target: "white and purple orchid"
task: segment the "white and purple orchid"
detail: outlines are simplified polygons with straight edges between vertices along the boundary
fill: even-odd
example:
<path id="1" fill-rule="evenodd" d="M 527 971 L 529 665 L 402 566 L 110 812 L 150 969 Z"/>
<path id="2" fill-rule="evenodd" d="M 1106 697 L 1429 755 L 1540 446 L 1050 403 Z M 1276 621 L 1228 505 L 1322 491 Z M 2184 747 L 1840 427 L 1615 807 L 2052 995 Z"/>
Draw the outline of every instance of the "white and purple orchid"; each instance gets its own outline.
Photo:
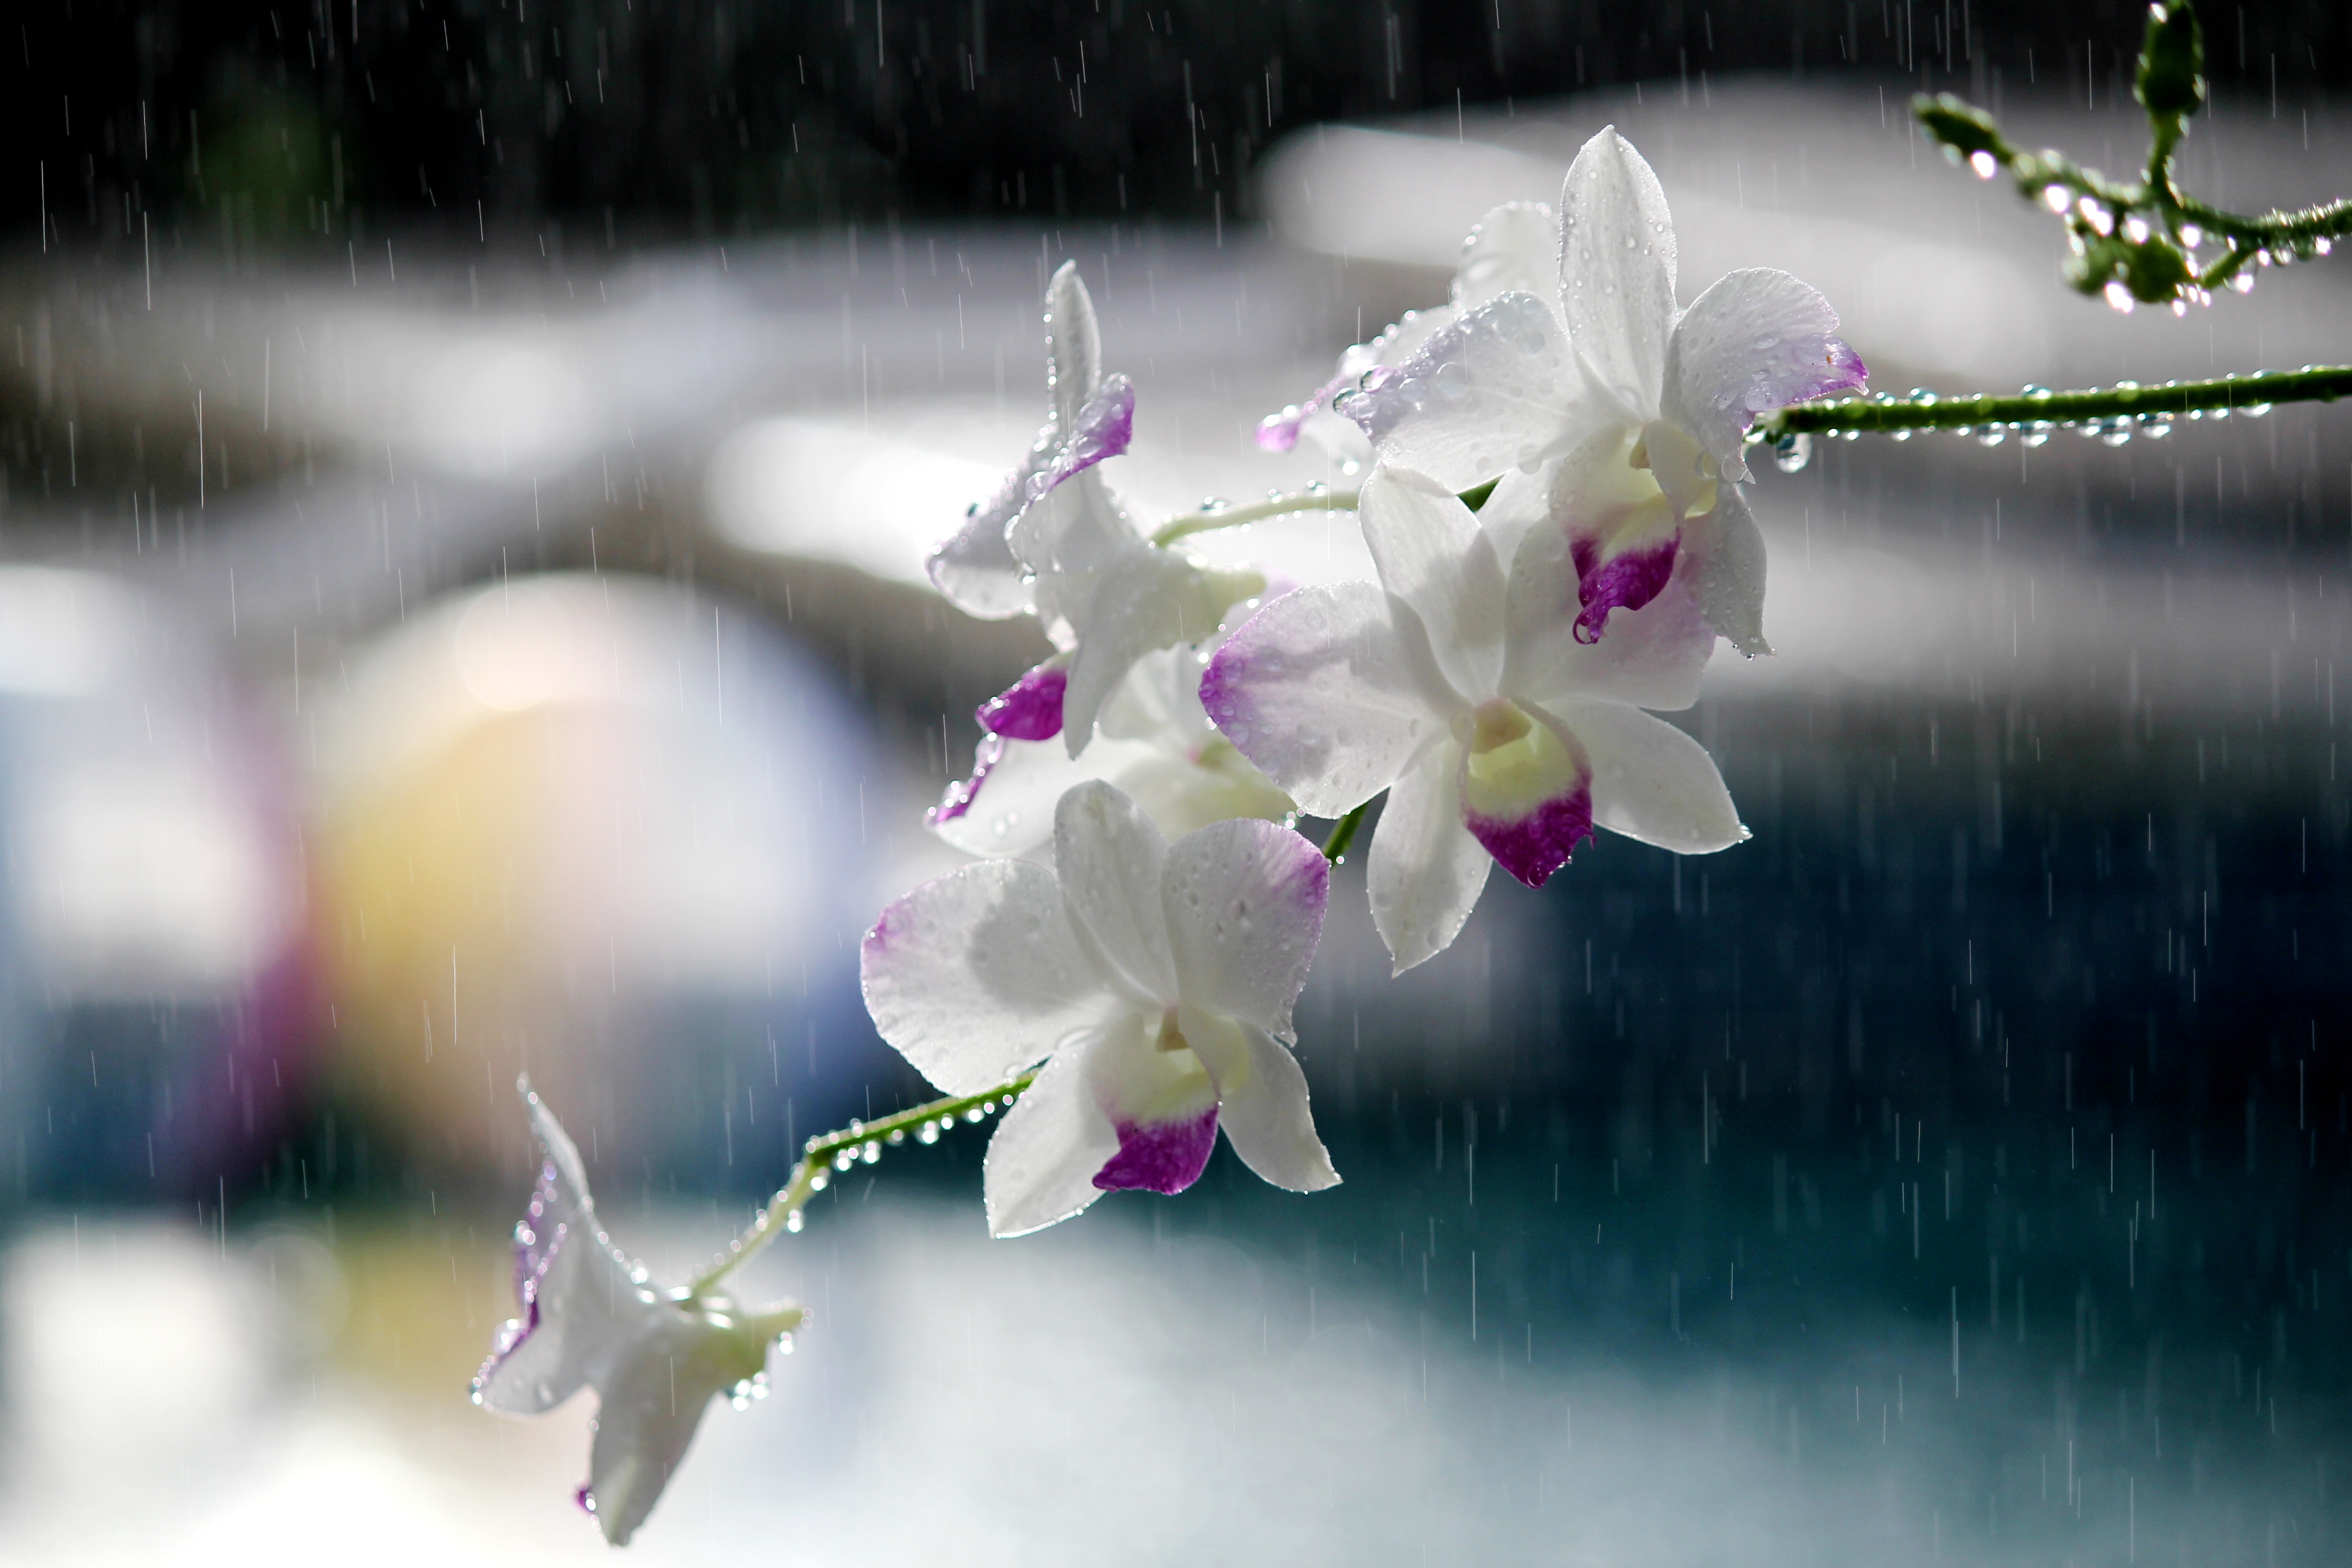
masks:
<path id="1" fill-rule="evenodd" d="M 1368 467 L 1375 456 L 1361 428 L 1335 411 L 1335 403 L 1377 372 L 1381 377 L 1413 355 L 1433 333 L 1454 323 L 1463 313 L 1512 290 L 1540 291 L 1554 287 L 1547 280 L 1556 276 L 1557 230 L 1553 209 L 1545 204 L 1510 203 L 1491 209 L 1465 238 L 1446 304 L 1424 310 L 1409 310 L 1375 338 L 1342 352 L 1334 376 L 1307 398 L 1261 420 L 1254 435 L 1258 447 L 1271 452 L 1289 452 L 1306 433 L 1342 462 Z"/>
<path id="2" fill-rule="evenodd" d="M 1028 685 L 1044 681 L 1038 670 L 979 712 L 983 731 L 971 776 L 951 785 L 927 818 L 934 832 L 951 845 L 977 856 L 1028 856 L 1052 840 L 1055 805 L 1066 790 L 1091 778 L 1106 780 L 1134 799 L 1163 834 L 1173 838 L 1213 823 L 1234 818 L 1286 819 L 1296 805 L 1222 735 L 1200 704 L 1199 685 L 1208 659 L 1201 649 L 1182 645 L 1146 654 L 1138 659 L 1098 717 L 1096 741 L 1076 759 L 1023 724 L 1024 718 L 1045 706 L 1042 699 L 1026 700 Z M 1245 601 L 1234 614 L 1255 611 L 1255 601 Z"/>
<path id="3" fill-rule="evenodd" d="M 932 582 L 958 606 L 985 619 L 1034 614 L 1059 652 L 997 700 L 1008 727 L 991 731 L 1034 741 L 1062 735 L 1068 756 L 1076 757 L 1092 739 L 1097 713 L 1139 656 L 1153 649 L 1201 639 L 1213 631 L 1230 605 L 1264 589 L 1262 574 L 1211 568 L 1189 554 L 1153 546 L 1108 488 L 1097 465 L 1128 450 L 1133 436 L 1134 391 L 1127 376 L 1102 374 L 1098 326 L 1087 290 L 1074 263 L 1066 263 L 1052 277 L 1046 295 L 1051 403 L 1047 421 L 1023 461 L 927 561 Z"/>
<path id="4" fill-rule="evenodd" d="M 1612 127 L 1589 140 L 1570 167 L 1559 208 L 1557 279 L 1529 279 L 1463 313 L 1394 367 L 1372 374 L 1339 407 L 1364 429 L 1382 458 L 1423 472 L 1458 492 L 1515 468 L 1532 474 L 1556 466 L 1556 510 L 1573 528 L 1580 606 L 1575 635 L 1595 641 L 1614 609 L 1636 610 L 1662 589 L 1684 554 L 1693 561 L 1692 585 L 1707 623 L 1746 654 L 1769 652 L 1761 624 L 1765 567 L 1763 542 L 1738 485 L 1752 478 L 1741 454 L 1746 433 L 1760 413 L 1864 384 L 1866 368 L 1835 332 L 1839 318 L 1821 294 L 1785 272 L 1760 268 L 1730 272 L 1678 310 L 1675 238 L 1664 195 L 1652 169 Z"/>
<path id="5" fill-rule="evenodd" d="M 1045 1064 L 995 1131 L 984 1162 L 988 1226 L 1000 1237 L 1032 1232 L 1081 1211 L 1108 1190 L 1182 1191 L 1201 1175 L 1221 1125 L 1240 1158 L 1268 1183 L 1296 1191 L 1319 1190 L 1339 1180 L 1314 1129 L 1306 1079 L 1292 1053 L 1292 1010 L 1320 939 L 1329 867 L 1316 847 L 1289 830 L 1258 819 L 1223 821 L 1168 842 L 1129 796 L 1097 780 L 1066 791 L 1055 812 L 1055 870 L 1012 858 L 983 861 L 927 884 L 887 908 L 862 946 L 862 988 L 877 1031 L 946 1094 L 975 1094 Z"/>
<path id="6" fill-rule="evenodd" d="M 542 1152 L 539 1182 L 514 1239 L 516 1288 L 522 1316 L 503 1325 L 472 1386 L 475 1403 L 506 1415 L 543 1415 L 585 1386 L 598 1393 L 590 1480 L 575 1493 L 612 1545 L 625 1545 L 649 1512 L 678 1465 L 711 1398 L 723 1393 L 739 1405 L 764 1392 L 767 1349 L 803 1325 L 804 1310 L 789 1302 L 747 1311 L 728 1297 L 661 1290 L 614 1249 L 600 1226 L 577 1148 L 526 1080 L 520 1085 Z"/>
<path id="7" fill-rule="evenodd" d="M 1336 817 L 1390 790 L 1369 854 L 1371 914 L 1400 973 L 1444 950 L 1459 932 L 1485 884 L 1490 858 L 1528 885 L 1540 887 L 1597 826 L 1684 854 L 1718 850 L 1747 837 L 1713 762 L 1694 739 L 1643 710 L 1685 709 L 1694 702 L 1714 637 L 1680 575 L 1620 619 L 1599 647 L 1575 636 L 1578 572 L 1563 531 L 1473 513 L 1446 486 L 1382 464 L 1364 483 L 1358 510 L 1381 582 L 1302 589 L 1273 601 L 1217 650 L 1201 689 L 1205 709 L 1235 746 L 1311 814 Z"/>

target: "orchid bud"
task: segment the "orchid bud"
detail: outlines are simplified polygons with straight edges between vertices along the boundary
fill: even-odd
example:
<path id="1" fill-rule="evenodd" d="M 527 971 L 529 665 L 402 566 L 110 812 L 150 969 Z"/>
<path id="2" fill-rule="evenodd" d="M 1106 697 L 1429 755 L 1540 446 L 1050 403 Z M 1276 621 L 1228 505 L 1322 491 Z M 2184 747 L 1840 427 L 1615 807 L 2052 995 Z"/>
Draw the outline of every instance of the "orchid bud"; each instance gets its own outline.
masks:
<path id="1" fill-rule="evenodd" d="M 1947 92 L 1931 98 L 1922 94 L 1913 98 L 1912 111 L 1929 137 L 1942 146 L 1954 162 L 1971 162 L 1979 152 L 2006 165 L 2014 155 L 1991 118 L 1982 110 Z"/>
<path id="2" fill-rule="evenodd" d="M 2196 113 L 2203 105 L 2208 91 L 2203 79 L 2204 53 L 2201 30 L 2189 0 L 2161 0 L 2150 5 L 2134 93 L 2152 119 L 2182 120 Z"/>

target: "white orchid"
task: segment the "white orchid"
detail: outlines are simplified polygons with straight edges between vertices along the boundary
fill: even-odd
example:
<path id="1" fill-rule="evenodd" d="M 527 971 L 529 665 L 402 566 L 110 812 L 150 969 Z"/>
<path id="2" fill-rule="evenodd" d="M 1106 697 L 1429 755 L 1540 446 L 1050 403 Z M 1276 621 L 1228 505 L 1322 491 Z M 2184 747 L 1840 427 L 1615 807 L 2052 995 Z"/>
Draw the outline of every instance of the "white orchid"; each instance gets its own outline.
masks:
<path id="1" fill-rule="evenodd" d="M 472 1386 L 475 1403 L 509 1415 L 543 1415 L 586 1385 L 599 1394 L 589 1482 L 576 1492 L 612 1545 L 625 1545 L 647 1515 L 681 1459 L 712 1396 L 724 1393 L 738 1405 L 764 1393 L 767 1348 L 803 1325 L 804 1311 L 789 1301 L 748 1312 L 728 1297 L 661 1290 L 614 1249 L 600 1226 L 577 1148 L 525 1080 L 520 1086 L 542 1153 L 539 1183 L 514 1237 L 516 1286 L 522 1317 L 504 1324 Z"/>
<path id="2" fill-rule="evenodd" d="M 1577 573 L 1562 531 L 1475 516 L 1448 489 L 1424 476 L 1382 465 L 1364 483 L 1359 510 L 1381 582 L 1302 589 L 1273 601 L 1219 648 L 1201 689 L 1206 710 L 1232 742 L 1311 814 L 1338 816 L 1390 790 L 1369 856 L 1371 914 L 1401 973 L 1451 944 L 1483 889 L 1490 857 L 1528 885 L 1540 887 L 1596 825 L 1681 853 L 1712 852 L 1747 837 L 1713 762 L 1695 740 L 1642 709 L 1686 709 L 1693 701 L 1714 639 L 1679 576 L 1592 647 L 1573 636 Z"/>
<path id="3" fill-rule="evenodd" d="M 1598 638 L 1612 608 L 1637 609 L 1666 584 L 1679 553 L 1692 558 L 1693 587 L 1707 622 L 1745 653 L 1769 652 L 1760 624 L 1766 563 L 1761 536 L 1737 485 L 1752 478 L 1741 454 L 1745 433 L 1760 413 L 1864 383 L 1865 367 L 1834 332 L 1839 318 L 1820 293 L 1785 272 L 1759 268 L 1727 273 L 1681 311 L 1675 307 L 1675 237 L 1664 193 L 1646 162 L 1611 127 L 1586 142 L 1568 172 L 1559 215 L 1557 285 L 1506 291 L 1431 336 L 1413 355 L 1343 400 L 1340 410 L 1361 425 L 1381 456 L 1460 491 L 1507 472 L 1552 469 L 1557 510 L 1573 520 L 1580 591 L 1579 637 Z"/>
<path id="4" fill-rule="evenodd" d="M 1090 781 L 1066 792 L 1055 813 L 1055 870 L 1012 858 L 982 861 L 925 885 L 887 908 L 862 945 L 862 984 L 879 1034 L 947 1094 L 978 1093 L 1045 1064 L 994 1133 L 984 1165 L 989 1228 L 999 1237 L 1028 1233 L 1079 1212 L 1106 1191 L 1136 1188 L 1171 1194 L 1191 1185 L 1207 1163 L 1220 1123 L 1242 1160 L 1270 1184 L 1302 1192 L 1330 1186 L 1339 1179 L 1314 1130 L 1306 1079 L 1292 1054 L 1292 1010 L 1318 942 L 1329 880 L 1324 856 L 1300 836 L 1264 820 L 1225 820 L 1168 843 L 1135 803 L 1109 784 Z"/>
<path id="5" fill-rule="evenodd" d="M 973 507 L 961 529 L 935 550 L 926 564 L 934 584 L 959 607 L 987 619 L 1034 613 L 1059 652 L 1003 698 L 1018 710 L 1019 739 L 1044 740 L 1059 732 L 1075 758 L 1091 741 L 1097 714 L 1137 658 L 1153 649 L 1201 639 L 1215 628 L 1228 606 L 1262 590 L 1262 574 L 1210 568 L 1189 554 L 1152 546 L 1105 482 L 1097 465 L 1126 451 L 1133 436 L 1134 392 L 1127 376 L 1101 376 L 1099 331 L 1090 298 L 1074 263 L 1066 263 L 1052 277 L 1047 292 L 1049 416 L 1030 451 L 989 500 Z"/>
<path id="6" fill-rule="evenodd" d="M 1096 741 L 1075 760 L 1060 746 L 1025 735 L 1014 716 L 1024 707 L 1001 697 L 981 710 L 983 730 L 971 777 L 951 785 L 927 820 L 942 839 L 975 856 L 1026 856 L 1051 841 L 1055 805 L 1066 790 L 1091 778 L 1106 780 L 1134 799 L 1164 835 L 1176 837 L 1217 821 L 1246 817 L 1282 821 L 1296 805 L 1216 730 L 1200 703 L 1199 685 L 1208 659 L 1200 648 L 1181 646 L 1148 653 L 1138 660 L 1099 716 Z M 1245 601 L 1235 612 L 1255 611 L 1255 601 Z"/>
<path id="7" fill-rule="evenodd" d="M 1557 246 L 1555 212 L 1548 204 L 1509 203 L 1490 210 L 1465 238 L 1445 304 L 1423 310 L 1409 310 L 1375 338 L 1342 352 L 1333 378 L 1305 399 L 1261 420 L 1255 431 L 1255 442 L 1267 451 L 1288 452 L 1306 433 L 1339 460 L 1368 466 L 1375 456 L 1361 428 L 1335 411 L 1334 403 L 1370 374 L 1404 363 L 1437 331 L 1454 323 L 1464 313 L 1512 290 L 1537 292 L 1555 288 Z"/>

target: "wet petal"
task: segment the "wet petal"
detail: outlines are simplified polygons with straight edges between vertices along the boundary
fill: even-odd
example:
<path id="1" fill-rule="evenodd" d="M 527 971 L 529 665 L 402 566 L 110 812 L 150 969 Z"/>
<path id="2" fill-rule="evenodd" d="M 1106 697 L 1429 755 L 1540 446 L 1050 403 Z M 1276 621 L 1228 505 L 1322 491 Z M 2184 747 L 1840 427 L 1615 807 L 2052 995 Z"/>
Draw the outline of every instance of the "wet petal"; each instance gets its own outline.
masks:
<path id="1" fill-rule="evenodd" d="M 1492 858 L 1463 825 L 1458 785 L 1462 749 L 1449 742 L 1430 746 L 1392 786 L 1375 831 L 1368 863 L 1368 890 L 1375 925 L 1392 955 L 1392 973 L 1401 973 L 1443 951 L 1458 934 L 1485 884 Z"/>
<path id="2" fill-rule="evenodd" d="M 1822 294 L 1788 273 L 1771 268 L 1749 268 L 1728 273 L 1703 292 L 1676 323 L 1667 351 L 1663 406 L 1715 459 L 1721 474 L 1735 480 L 1748 479 L 1741 437 L 1759 415 L 1811 398 L 1864 386 L 1867 371 L 1853 350 L 1834 335 L 1840 319 Z"/>
<path id="3" fill-rule="evenodd" d="M 1459 787 L 1464 826 L 1503 868 L 1528 887 L 1540 888 L 1593 830 L 1591 773 L 1575 739 L 1540 710 L 1499 701 L 1480 711 L 1472 723 L 1472 742 L 1464 756 Z"/>
<path id="4" fill-rule="evenodd" d="M 1184 1034 L 1215 1081 L 1221 1123 L 1237 1155 L 1264 1181 L 1294 1192 L 1318 1191 L 1339 1184 L 1339 1178 L 1314 1128 L 1306 1078 L 1291 1051 L 1266 1031 L 1254 1026 L 1187 1009 L 1181 1014 Z"/>
<path id="5" fill-rule="evenodd" d="M 1414 649 L 1395 624 L 1389 596 L 1371 583 L 1297 590 L 1274 601 L 1234 634 L 1213 658 L 1199 691 L 1209 716 L 1239 750 L 1311 814 L 1337 816 L 1386 787 L 1445 718 L 1433 689 L 1441 683 L 1416 620 L 1409 630 L 1423 645 Z"/>
<path id="6" fill-rule="evenodd" d="M 1128 450 L 1132 441 L 1135 396 L 1132 382 L 1123 374 L 1108 377 L 1076 414 L 1075 422 L 1066 432 L 1049 467 L 1027 479 L 1025 500 L 1033 503 L 1071 477 Z"/>
<path id="7" fill-rule="evenodd" d="M 1057 428 L 1066 435 L 1078 428 L 1082 408 L 1102 380 L 1099 331 L 1090 298 L 1075 261 L 1066 261 L 1054 274 L 1047 287 L 1045 318 L 1048 335 L 1048 381 Z"/>
<path id="8" fill-rule="evenodd" d="M 1012 687 L 980 707 L 974 718 L 983 731 L 1013 740 L 1034 742 L 1048 740 L 1062 732 L 1065 692 L 1069 679 L 1066 662 L 1058 658 L 1031 668 Z"/>
<path id="9" fill-rule="evenodd" d="M 1180 1193 L 1197 1180 L 1214 1147 L 1219 1109 L 1215 1084 L 1172 1013 L 1110 1032 L 1088 1055 L 1088 1087 L 1115 1131 L 1119 1147 L 1090 1178 L 1094 1186 L 1106 1191 L 1141 1189 L 1164 1194 Z"/>
<path id="10" fill-rule="evenodd" d="M 682 1458 L 713 1395 L 757 1374 L 765 1365 L 765 1343 L 712 1327 L 667 1305 L 600 1385 L 586 1499 L 609 1544 L 625 1545 L 647 1516 Z"/>
<path id="11" fill-rule="evenodd" d="M 1052 1052 L 1066 1037 L 1101 1019 L 1108 1002 L 1105 977 L 1069 926 L 1061 889 L 1051 872 L 1023 861 L 999 860 L 968 867 L 922 886 L 887 908 L 861 945 L 861 983 L 866 1005 L 880 1036 L 945 1093 L 972 1093 L 1009 1079 Z"/>
<path id="12" fill-rule="evenodd" d="M 1490 210 L 1466 238 L 1452 285 L 1452 302 L 1457 309 L 1471 310 L 1510 292 L 1528 293 L 1558 310 L 1559 229 L 1557 215 L 1548 204 L 1513 201 Z"/>
<path id="13" fill-rule="evenodd" d="M 1591 761 L 1592 819 L 1597 825 L 1647 843 L 1681 853 L 1709 853 L 1739 842 L 1748 837 L 1714 763 L 1698 742 L 1676 727 L 1635 709 L 1614 703 L 1559 703 L 1553 715 L 1581 743 Z"/>
<path id="14" fill-rule="evenodd" d="M 1513 563 L 1509 589 L 1510 652 L 1503 685 L 1511 695 L 1543 701 L 1558 696 L 1602 697 L 1649 708 L 1681 709 L 1696 701 L 1716 634 L 1701 616 L 1685 571 L 1669 578 L 1643 608 L 1616 610 L 1598 644 L 1584 641 L 1578 624 L 1585 610 L 1574 542 L 1559 528 L 1530 531 Z"/>
<path id="15" fill-rule="evenodd" d="M 1467 313 L 1433 335 L 1402 365 L 1367 377 L 1365 388 L 1341 397 L 1337 409 L 1360 426 L 1384 459 L 1428 475 L 1450 490 L 1464 490 L 1516 467 L 1531 469 L 1565 450 L 1590 418 L 1583 411 L 1584 384 L 1552 308 L 1528 293 L 1507 293 Z"/>
<path id="16" fill-rule="evenodd" d="M 1064 742 L 1074 757 L 1092 740 L 1097 714 L 1143 655 L 1160 648 L 1203 640 L 1215 633 L 1229 607 L 1263 589 L 1265 580 L 1257 574 L 1209 569 L 1183 554 L 1139 543 L 1128 545 L 1096 577 L 1079 626 L 1080 638 L 1063 702 Z"/>
<path id="17" fill-rule="evenodd" d="M 926 562 L 926 571 L 935 586 L 957 606 L 981 618 L 1005 618 L 1031 609 L 1034 596 L 1025 571 L 1010 544 L 1008 531 L 1026 502 L 1027 483 L 1051 458 L 1051 430 L 1047 430 L 1022 465 L 1009 473 L 989 498 L 974 505 L 956 532 L 936 547 Z"/>
<path id="18" fill-rule="evenodd" d="M 1450 687 L 1469 702 L 1492 695 L 1503 664 L 1505 583 L 1493 543 L 1455 494 L 1418 473 L 1384 464 L 1363 484 L 1358 516 L 1385 590 L 1412 607 L 1425 628 L 1433 657 Z"/>
<path id="19" fill-rule="evenodd" d="M 1117 1135 L 1088 1089 L 1087 1061 L 1100 1035 L 1076 1041 L 1051 1059 L 1033 1084 L 1003 1116 L 990 1142 L 984 1162 L 983 1186 L 991 1236 L 1007 1238 L 1040 1229 L 1083 1210 L 1101 1194 L 1092 1177 L 1118 1149 Z"/>
<path id="20" fill-rule="evenodd" d="M 1643 418 L 1655 416 L 1664 387 L 1668 338 L 1675 319 L 1676 241 L 1664 195 L 1654 173 L 1632 145 L 1611 126 L 1589 140 L 1571 164 L 1563 188 L 1561 216 L 1560 293 L 1568 333 L 1591 373 L 1615 400 Z"/>
<path id="21" fill-rule="evenodd" d="M 1125 992 L 1139 1004 L 1172 1005 L 1179 995 L 1160 889 L 1168 849 L 1164 837 L 1130 799 L 1108 784 L 1091 780 L 1065 794 L 1055 812 L 1055 863 L 1063 901 L 1080 937 L 1117 977 Z"/>
<path id="22" fill-rule="evenodd" d="M 1761 628 L 1767 574 L 1766 544 L 1741 489 L 1727 484 L 1723 487 L 1712 515 L 1685 524 L 1685 548 L 1692 560 L 1689 571 L 1699 611 L 1713 628 L 1746 656 L 1769 655 L 1772 650 Z"/>
<path id="23" fill-rule="evenodd" d="M 543 1413 L 575 1394 L 641 1325 L 650 1306 L 628 1279 L 628 1268 L 602 1232 L 577 1148 L 526 1080 L 520 1086 L 541 1152 L 541 1177 L 514 1237 L 515 1289 L 521 1316 L 500 1328 L 491 1355 L 475 1377 L 475 1395 L 486 1408 L 518 1415 Z"/>
<path id="24" fill-rule="evenodd" d="M 1186 1005 L 1232 1016 L 1286 1038 L 1292 1033 L 1291 1012 L 1317 951 L 1328 897 L 1330 867 L 1318 848 L 1297 833 L 1265 821 L 1228 821 L 1192 832 L 1171 846 L 1163 877 L 1163 900 L 1181 995 Z"/>

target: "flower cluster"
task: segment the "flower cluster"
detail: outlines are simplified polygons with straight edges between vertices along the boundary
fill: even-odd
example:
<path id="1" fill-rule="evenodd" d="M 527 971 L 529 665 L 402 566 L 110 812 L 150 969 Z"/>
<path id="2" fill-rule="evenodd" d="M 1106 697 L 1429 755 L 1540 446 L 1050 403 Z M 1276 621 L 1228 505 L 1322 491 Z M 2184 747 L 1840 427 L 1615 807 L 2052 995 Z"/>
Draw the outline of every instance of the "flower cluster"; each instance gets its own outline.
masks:
<path id="1" fill-rule="evenodd" d="M 1279 512 L 1280 502 L 1141 530 L 1105 478 L 1135 437 L 1136 388 L 1104 368 L 1096 315 L 1074 265 L 1048 285 L 1048 416 L 1030 450 L 929 560 L 931 581 L 976 616 L 1034 616 L 1055 651 L 976 715 L 983 733 L 972 773 L 929 812 L 930 828 L 976 861 L 891 903 L 862 943 L 861 984 L 876 1028 L 950 1100 L 898 1117 L 1003 1114 L 983 1167 L 989 1229 L 1013 1237 L 1066 1219 L 1112 1190 L 1178 1193 L 1200 1178 L 1222 1131 L 1241 1161 L 1270 1184 L 1306 1193 L 1340 1180 L 1316 1131 L 1292 1017 L 1320 937 L 1334 862 L 1365 808 L 1387 795 L 1367 858 L 1370 914 L 1400 972 L 1444 952 L 1470 915 L 1493 863 L 1540 888 L 1599 826 L 1685 855 L 1717 851 L 1748 836 L 1710 756 L 1657 712 L 1690 708 L 1717 637 L 1763 654 L 1764 543 L 1744 498 L 1743 444 L 1759 415 L 1864 381 L 1822 297 L 1780 271 L 1736 271 L 1678 309 L 1674 232 L 1655 175 L 1612 129 L 1575 159 L 1558 210 L 1528 204 L 1496 209 L 1469 238 L 1450 301 L 1347 352 L 1333 383 L 1260 426 L 1260 444 L 1284 449 L 1307 432 L 1369 473 L 1353 500 L 1377 579 L 1274 592 L 1281 570 L 1219 571 L 1174 546 L 1185 534 Z M 588 1500 L 615 1542 L 645 1516 L 713 1392 L 756 1387 L 767 1344 L 801 1322 L 795 1307 L 745 1314 L 709 1287 L 779 1230 L 797 1228 L 807 1164 L 732 1255 L 684 1292 L 656 1293 L 603 1241 L 575 1151 L 534 1098 L 545 1172 L 517 1245 L 524 1319 L 508 1327 L 477 1391 L 494 1408 L 539 1411 L 588 1384 L 603 1398 Z M 1341 820 L 1325 850 L 1292 830 L 1299 813 Z M 810 1150 L 877 1149 L 856 1127 Z M 1293 510 L 1335 508 L 1342 498 L 1311 494 Z"/>

